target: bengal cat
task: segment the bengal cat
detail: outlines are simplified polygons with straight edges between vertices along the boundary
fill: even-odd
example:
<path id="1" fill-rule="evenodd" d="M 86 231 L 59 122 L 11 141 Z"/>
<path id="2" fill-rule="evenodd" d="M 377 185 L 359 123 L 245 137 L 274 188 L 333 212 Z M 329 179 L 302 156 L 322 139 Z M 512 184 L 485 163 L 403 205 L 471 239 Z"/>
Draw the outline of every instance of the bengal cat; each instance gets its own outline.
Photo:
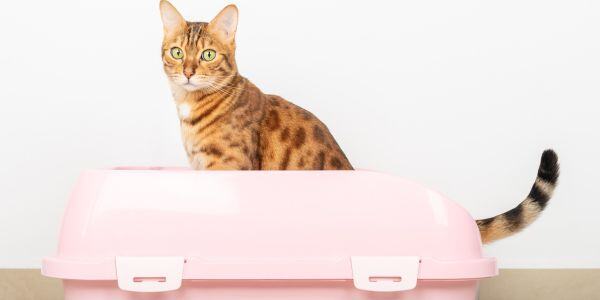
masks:
<path id="1" fill-rule="evenodd" d="M 232 5 L 226 7 L 210 22 L 187 22 L 168 1 L 164 0 L 159 3 L 164 27 L 164 39 L 162 45 L 162 57 L 179 115 L 184 146 L 192 167 L 201 170 L 353 170 L 351 164 L 326 126 L 311 113 L 277 96 L 265 94 L 247 79 L 239 75 L 235 57 L 235 37 L 238 21 L 238 9 Z M 537 178 L 528 197 L 516 208 L 492 218 L 477 221 L 485 243 L 507 236 L 519 231 L 536 219 L 552 195 L 558 176 L 558 166 L 556 154 L 550 149 L 543 154 Z"/>
<path id="2" fill-rule="evenodd" d="M 210 23 L 186 22 L 170 3 L 163 1 L 161 6 L 165 37 L 162 48 L 164 68 L 170 79 L 172 91 L 178 108 L 185 148 L 192 166 L 196 169 L 219 170 L 283 170 L 304 169 L 327 170 L 351 170 L 352 166 L 325 125 L 311 113 L 277 96 L 265 94 L 249 81 L 238 73 L 235 57 L 235 45 L 234 40 L 237 24 L 237 8 L 231 5 L 227 7 Z"/>

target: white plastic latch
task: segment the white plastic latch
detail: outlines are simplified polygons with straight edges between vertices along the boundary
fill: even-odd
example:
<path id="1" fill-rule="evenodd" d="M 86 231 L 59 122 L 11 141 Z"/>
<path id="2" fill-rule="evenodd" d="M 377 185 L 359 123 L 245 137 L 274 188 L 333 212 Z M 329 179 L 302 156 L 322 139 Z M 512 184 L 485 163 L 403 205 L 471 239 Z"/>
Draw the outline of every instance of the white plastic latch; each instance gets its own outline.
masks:
<path id="1" fill-rule="evenodd" d="M 116 257 L 116 269 L 118 284 L 120 290 L 136 292 L 162 292 L 180 289 L 182 282 L 184 261 L 184 257 Z"/>
<path id="2" fill-rule="evenodd" d="M 416 287 L 419 270 L 420 257 L 377 257 L 353 256 L 351 259 L 354 285 L 358 289 L 367 291 L 382 292 L 392 292 L 412 290 Z"/>

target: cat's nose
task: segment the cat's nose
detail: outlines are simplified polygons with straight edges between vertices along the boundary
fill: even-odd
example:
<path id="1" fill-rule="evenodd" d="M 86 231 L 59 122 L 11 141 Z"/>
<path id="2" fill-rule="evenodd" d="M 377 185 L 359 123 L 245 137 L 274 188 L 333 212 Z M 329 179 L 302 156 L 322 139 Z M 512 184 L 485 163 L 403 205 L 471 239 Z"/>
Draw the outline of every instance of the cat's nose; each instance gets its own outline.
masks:
<path id="1" fill-rule="evenodd" d="M 185 68 L 184 70 L 184 74 L 189 80 L 195 73 L 195 72 L 193 68 Z"/>

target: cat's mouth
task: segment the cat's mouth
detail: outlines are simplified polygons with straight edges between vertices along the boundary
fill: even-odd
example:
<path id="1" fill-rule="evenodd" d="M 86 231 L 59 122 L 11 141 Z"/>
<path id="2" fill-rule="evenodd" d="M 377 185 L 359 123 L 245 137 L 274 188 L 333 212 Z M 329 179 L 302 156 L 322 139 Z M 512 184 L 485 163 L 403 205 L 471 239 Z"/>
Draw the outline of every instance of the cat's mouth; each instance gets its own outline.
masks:
<path id="1" fill-rule="evenodd" d="M 197 91 L 199 90 L 208 88 L 210 85 L 210 84 L 203 82 L 197 83 L 199 82 L 193 82 L 189 81 L 181 84 L 179 85 L 184 89 L 189 92 Z"/>
<path id="2" fill-rule="evenodd" d="M 210 82 L 205 81 L 196 79 L 189 79 L 185 80 L 182 80 L 179 84 L 182 88 L 189 92 L 196 91 L 203 89 L 205 89 L 211 86 Z"/>
<path id="3" fill-rule="evenodd" d="M 192 91 L 198 89 L 198 88 L 199 87 L 194 84 L 190 82 L 183 84 L 182 87 L 187 90 L 190 91 Z"/>

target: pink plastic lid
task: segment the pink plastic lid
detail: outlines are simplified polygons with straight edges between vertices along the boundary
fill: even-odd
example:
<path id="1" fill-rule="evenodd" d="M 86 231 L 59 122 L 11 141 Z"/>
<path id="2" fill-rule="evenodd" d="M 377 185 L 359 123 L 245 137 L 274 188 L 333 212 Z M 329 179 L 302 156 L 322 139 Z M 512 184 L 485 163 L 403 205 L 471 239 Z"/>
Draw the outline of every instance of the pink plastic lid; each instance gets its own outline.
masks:
<path id="1" fill-rule="evenodd" d="M 386 269 L 391 265 L 414 267 L 415 280 L 439 280 L 472 279 L 496 276 L 496 259 L 483 257 L 478 229 L 472 217 L 461 207 L 438 193 L 401 178 L 370 171 L 271 171 L 209 172 L 164 168 L 120 168 L 111 170 L 94 170 L 83 173 L 74 189 L 64 216 L 57 255 L 43 260 L 43 274 L 52 277 L 83 280 L 118 280 L 118 272 L 124 273 L 125 266 L 165 261 L 181 261 L 181 266 L 170 266 L 169 270 L 181 268 L 181 279 L 305 279 L 328 280 L 354 279 L 368 273 L 365 280 L 392 272 Z"/>

